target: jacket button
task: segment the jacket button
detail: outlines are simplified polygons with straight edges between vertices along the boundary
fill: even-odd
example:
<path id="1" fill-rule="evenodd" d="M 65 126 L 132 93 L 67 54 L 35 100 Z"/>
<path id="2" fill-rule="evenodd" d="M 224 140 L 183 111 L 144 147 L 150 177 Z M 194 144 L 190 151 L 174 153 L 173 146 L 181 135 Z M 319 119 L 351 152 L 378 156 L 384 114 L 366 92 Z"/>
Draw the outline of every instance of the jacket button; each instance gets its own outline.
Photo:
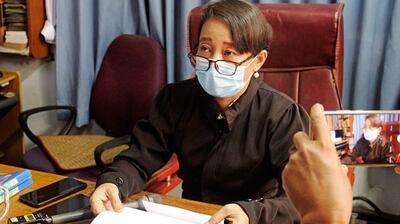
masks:
<path id="1" fill-rule="evenodd" d="M 116 180 L 117 185 L 120 186 L 122 185 L 124 181 L 123 180 L 121 177 L 117 177 Z"/>

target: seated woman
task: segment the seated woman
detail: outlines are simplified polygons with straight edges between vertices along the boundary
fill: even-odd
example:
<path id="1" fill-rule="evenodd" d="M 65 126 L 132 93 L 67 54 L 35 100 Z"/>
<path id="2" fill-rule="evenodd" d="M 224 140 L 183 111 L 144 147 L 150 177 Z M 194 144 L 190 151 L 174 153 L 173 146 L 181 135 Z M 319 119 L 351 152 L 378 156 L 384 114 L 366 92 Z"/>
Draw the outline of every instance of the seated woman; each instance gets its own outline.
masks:
<path id="1" fill-rule="evenodd" d="M 177 154 L 180 165 L 179 175 L 183 180 L 183 198 L 226 205 L 218 217 L 214 217 L 213 222 L 219 222 L 223 218 L 240 223 L 286 223 L 299 222 L 299 215 L 286 196 L 283 190 L 281 174 L 289 156 L 289 150 L 293 149 L 292 136 L 299 131 L 308 131 L 308 117 L 305 111 L 288 97 L 267 85 L 258 78 L 258 71 L 267 59 L 272 37 L 272 29 L 257 7 L 248 2 L 239 0 L 212 1 L 203 9 L 197 46 L 190 52 L 189 57 L 197 74 L 195 78 L 168 85 L 159 93 L 146 120 L 139 121 L 134 127 L 131 148 L 118 155 L 111 166 L 107 168 L 97 181 L 97 188 L 91 198 L 91 210 L 96 214 L 104 210 L 119 210 L 121 206 L 120 197 L 124 199 L 129 195 L 144 189 L 146 182 L 153 173 L 164 165 L 173 153 Z"/>
<path id="2" fill-rule="evenodd" d="M 388 158 L 391 146 L 392 147 L 391 143 L 381 136 L 380 135 L 382 128 L 382 122 L 377 114 L 371 114 L 366 116 L 365 124 L 363 130 L 363 134 L 361 138 L 357 142 L 350 152 L 350 153 L 342 158 L 342 162 L 346 164 L 359 164 L 384 163 L 388 163 Z"/>

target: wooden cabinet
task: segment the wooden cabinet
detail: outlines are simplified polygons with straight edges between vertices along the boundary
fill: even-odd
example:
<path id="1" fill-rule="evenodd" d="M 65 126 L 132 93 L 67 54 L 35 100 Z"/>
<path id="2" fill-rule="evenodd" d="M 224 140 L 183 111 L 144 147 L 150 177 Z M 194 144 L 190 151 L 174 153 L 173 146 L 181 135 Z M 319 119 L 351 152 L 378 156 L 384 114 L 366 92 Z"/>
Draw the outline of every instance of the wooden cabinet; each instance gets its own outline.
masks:
<path id="1" fill-rule="evenodd" d="M 3 103 L 3 108 L 0 107 L 0 163 L 10 164 L 15 165 L 21 165 L 21 161 L 23 153 L 23 134 L 18 122 L 18 115 L 20 114 L 21 108 L 20 81 L 20 76 L 18 72 L 4 71 L 0 70 L 0 93 L 4 95 L 5 94 L 10 97 L 15 96 L 17 101 L 5 107 Z"/>
<path id="2" fill-rule="evenodd" d="M 26 0 L 27 26 L 28 45 L 29 49 L 29 53 L 31 57 L 38 58 L 46 58 L 49 54 L 49 48 L 47 43 L 43 39 L 40 33 L 44 25 L 44 22 L 46 18 L 45 13 L 45 0 Z M 1 49 L 0 53 L 10 53 L 5 49 Z"/>
<path id="3" fill-rule="evenodd" d="M 44 0 L 27 0 L 27 18 L 28 36 L 30 52 L 31 56 L 35 58 L 43 58 L 49 56 L 49 48 L 47 43 L 43 39 L 40 33 L 43 27 L 45 19 L 46 19 L 45 14 L 45 5 Z"/>

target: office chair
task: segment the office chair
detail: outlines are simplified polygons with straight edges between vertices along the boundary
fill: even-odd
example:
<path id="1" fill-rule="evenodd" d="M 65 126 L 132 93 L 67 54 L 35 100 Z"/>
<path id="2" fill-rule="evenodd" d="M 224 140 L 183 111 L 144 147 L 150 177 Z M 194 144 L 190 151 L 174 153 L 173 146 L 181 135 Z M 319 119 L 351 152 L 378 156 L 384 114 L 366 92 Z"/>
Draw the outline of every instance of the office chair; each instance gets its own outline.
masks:
<path id="1" fill-rule="evenodd" d="M 28 168 L 90 180 L 94 180 L 107 163 L 111 163 L 114 156 L 121 151 L 129 148 L 131 132 L 136 121 L 145 117 L 155 96 L 165 84 L 165 68 L 164 51 L 155 40 L 143 36 L 131 35 L 121 35 L 112 42 L 105 53 L 102 63 L 92 90 L 90 105 L 91 116 L 98 125 L 105 130 L 107 136 L 95 135 L 68 135 L 75 121 L 77 110 L 71 106 L 50 106 L 32 109 L 21 113 L 19 119 L 21 127 L 30 140 L 39 146 L 26 152 L 23 157 L 23 165 Z M 51 110 L 68 110 L 70 115 L 65 126 L 58 135 L 36 136 L 28 126 L 29 116 L 41 112 Z M 145 190 L 157 193 L 165 194 L 181 182 L 176 173 L 179 167 L 175 154 L 169 162 L 152 176 Z"/>
<path id="2" fill-rule="evenodd" d="M 400 163 L 400 136 L 400 121 L 388 121 L 390 122 L 385 122 L 384 121 L 382 130 L 380 134 L 387 140 L 392 144 L 392 152 L 393 158 L 395 162 Z"/>
<path id="3" fill-rule="evenodd" d="M 271 25 L 274 31 L 272 43 L 268 56 L 267 61 L 259 71 L 260 76 L 267 84 L 291 97 L 293 100 L 301 105 L 309 112 L 312 105 L 318 102 L 324 105 L 325 110 L 338 110 L 343 108 L 341 102 L 343 75 L 343 18 L 342 14 L 344 5 L 340 3 L 338 4 L 256 4 Z M 197 7 L 190 12 L 188 20 L 188 47 L 190 51 L 198 42 L 199 23 L 201 18 L 201 7 Z M 349 169 L 349 177 L 351 182 L 354 182 L 353 171 Z"/>

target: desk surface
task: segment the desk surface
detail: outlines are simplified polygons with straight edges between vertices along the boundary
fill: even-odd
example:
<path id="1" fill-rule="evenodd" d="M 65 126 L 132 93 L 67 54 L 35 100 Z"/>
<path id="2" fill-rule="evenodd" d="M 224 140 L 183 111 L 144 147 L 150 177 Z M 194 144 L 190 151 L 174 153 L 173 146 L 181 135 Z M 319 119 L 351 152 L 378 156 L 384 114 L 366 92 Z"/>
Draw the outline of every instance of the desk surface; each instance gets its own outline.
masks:
<path id="1" fill-rule="evenodd" d="M 5 220 L 8 220 L 9 217 L 13 217 L 34 212 L 43 208 L 34 208 L 19 202 L 18 197 L 22 194 L 39 188 L 61 179 L 65 177 L 64 176 L 32 170 L 33 184 L 29 187 L 25 189 L 18 194 L 12 197 L 10 201 L 11 205 L 10 210 Z M 205 214 L 212 214 L 219 210 L 222 206 L 211 204 L 195 201 L 179 198 L 167 196 L 162 196 L 163 200 L 165 204 L 174 206 Z M 89 185 L 86 189 L 69 196 L 67 198 L 77 194 L 84 194 L 90 196 L 95 187 L 95 182 L 85 181 Z M 13 172 L 23 168 L 21 168 L 0 164 L 0 173 L 4 173 Z M 129 197 L 129 199 L 134 200 L 141 197 L 143 195 L 147 192 L 140 192 L 142 193 L 135 194 Z M 65 199 L 66 198 L 59 200 L 51 204 L 53 204 Z M 52 205 L 50 204 L 45 207 Z"/>

